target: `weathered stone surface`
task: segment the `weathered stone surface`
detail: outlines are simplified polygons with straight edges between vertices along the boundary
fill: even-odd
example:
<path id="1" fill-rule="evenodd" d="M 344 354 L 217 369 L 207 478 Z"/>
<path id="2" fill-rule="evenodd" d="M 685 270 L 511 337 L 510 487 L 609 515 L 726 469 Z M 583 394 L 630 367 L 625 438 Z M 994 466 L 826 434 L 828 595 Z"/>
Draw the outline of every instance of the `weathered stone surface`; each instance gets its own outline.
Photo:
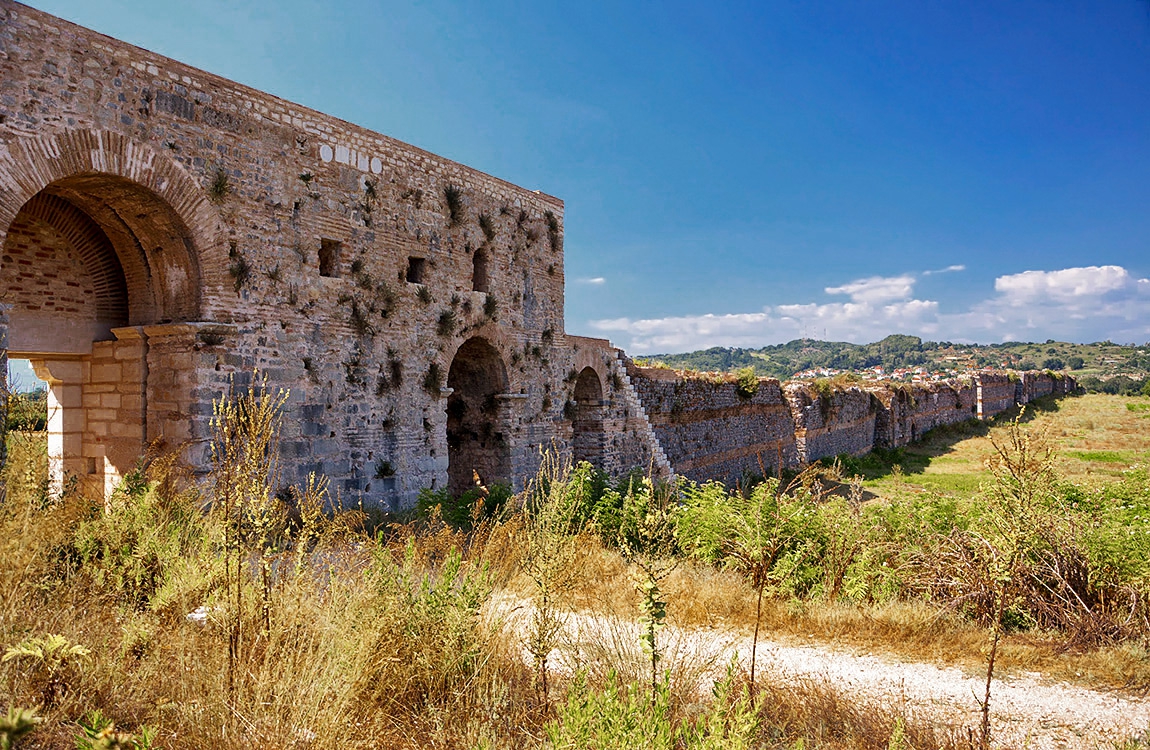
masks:
<path id="1" fill-rule="evenodd" d="M 209 467 L 213 401 L 256 382 L 288 393 L 282 439 L 282 482 L 299 482 L 312 471 L 329 475 L 345 504 L 410 505 L 422 487 L 464 489 L 474 477 L 521 486 L 549 447 L 617 474 L 637 466 L 664 475 L 676 469 L 690 478 L 736 480 L 745 473 L 908 442 L 931 427 L 976 416 L 987 418 L 1019 402 L 1073 390 L 1073 381 L 1039 373 L 980 373 L 969 383 L 906 390 L 850 388 L 819 397 L 806 386 L 763 379 L 754 395 L 741 395 L 732 381 L 638 369 L 608 342 L 564 334 L 563 203 L 362 128 L 123 43 L 14 2 L 0 0 L 0 373 L 6 355 L 28 357 L 51 383 L 50 466 L 57 486 L 69 472 L 108 491 L 150 443 L 178 452 L 191 468 Z"/>
<path id="2" fill-rule="evenodd" d="M 636 367 L 628 361 L 628 370 L 659 441 L 677 472 L 695 481 L 718 480 L 732 483 L 744 475 L 761 473 L 764 468 L 776 469 L 780 455 L 784 466 L 793 467 L 838 454 L 861 455 L 877 447 L 894 448 L 907 445 L 933 428 L 977 418 L 987 419 L 1029 399 L 1075 392 L 1076 384 L 1072 377 L 1048 373 L 985 372 L 943 383 L 865 383 L 848 387 L 834 387 L 821 393 L 812 382 L 779 383 L 771 379 L 760 379 L 758 391 L 751 397 L 739 396 L 733 376 Z"/>
<path id="3" fill-rule="evenodd" d="M 522 188 L 411 146 L 104 36 L 8 0 L 0 2 L 0 301 L 12 305 L 8 344 L 0 350 L 46 362 L 65 358 L 84 363 L 83 394 L 73 407 L 86 455 L 108 457 L 92 467 L 93 481 L 110 483 L 130 468 L 146 442 L 159 439 L 199 470 L 207 467 L 212 402 L 262 372 L 270 389 L 290 391 L 283 434 L 294 456 L 283 465 L 284 481 L 297 481 L 313 470 L 329 474 L 347 502 L 410 505 L 421 487 L 466 486 L 476 468 L 485 480 L 519 483 L 537 467 L 541 448 L 574 450 L 616 472 L 650 462 L 659 447 L 607 341 L 568 338 L 564 332 L 563 202 Z M 106 385 L 125 399 L 92 400 Z M 452 403 L 466 412 L 451 418 Z"/>

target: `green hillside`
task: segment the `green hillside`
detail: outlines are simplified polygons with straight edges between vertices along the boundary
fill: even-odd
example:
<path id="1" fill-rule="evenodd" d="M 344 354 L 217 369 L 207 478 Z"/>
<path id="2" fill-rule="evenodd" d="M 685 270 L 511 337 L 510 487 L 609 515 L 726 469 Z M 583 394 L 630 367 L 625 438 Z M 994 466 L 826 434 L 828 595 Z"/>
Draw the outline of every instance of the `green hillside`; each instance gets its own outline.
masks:
<path id="1" fill-rule="evenodd" d="M 860 344 L 803 339 L 757 349 L 717 347 L 688 353 L 655 355 L 640 360 L 650 364 L 661 363 L 673 368 L 706 371 L 729 371 L 752 366 L 758 375 L 787 379 L 805 370 L 824 369 L 859 372 L 877 367 L 889 374 L 901 368 L 924 368 L 931 372 L 959 373 L 984 367 L 1006 368 L 1023 370 L 1044 369 L 1071 372 L 1087 389 L 1123 393 L 1140 390 L 1150 372 L 1150 345 L 1119 345 L 1108 341 L 1085 344 L 1050 341 L 1043 343 L 1010 342 L 999 344 L 975 345 L 922 341 L 919 337 L 895 334 L 870 344 Z"/>

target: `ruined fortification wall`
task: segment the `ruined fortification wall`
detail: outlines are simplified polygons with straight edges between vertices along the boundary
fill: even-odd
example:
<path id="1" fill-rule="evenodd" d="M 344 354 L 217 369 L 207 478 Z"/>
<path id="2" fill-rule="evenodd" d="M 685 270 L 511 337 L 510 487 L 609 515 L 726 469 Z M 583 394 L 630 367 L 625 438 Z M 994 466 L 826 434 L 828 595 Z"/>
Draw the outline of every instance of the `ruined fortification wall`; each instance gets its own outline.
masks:
<path id="1" fill-rule="evenodd" d="M 903 446 L 918 439 L 926 432 L 940 426 L 963 422 L 977 417 L 977 394 L 972 379 L 962 379 L 948 382 L 913 384 L 903 386 L 887 385 L 877 386 L 870 389 L 877 402 L 875 446 L 890 448 Z"/>
<path id="2" fill-rule="evenodd" d="M 1015 376 L 1002 372 L 980 372 L 974 376 L 977 398 L 977 409 L 979 418 L 987 419 L 1014 406 L 1016 397 Z"/>
<path id="3" fill-rule="evenodd" d="M 919 439 L 931 429 L 976 418 L 988 419 L 1015 406 L 1015 381 L 1009 373 L 984 372 L 972 377 L 937 383 L 835 385 L 822 391 L 812 382 L 779 383 L 771 379 L 761 379 L 758 392 L 751 398 L 739 397 L 733 377 L 715 373 L 697 373 L 637 367 L 627 359 L 627 368 L 649 419 L 676 472 L 696 481 L 735 481 L 746 472 L 759 472 L 761 455 L 765 466 L 775 468 L 777 452 L 782 451 L 785 466 L 792 467 L 842 453 L 860 455 L 879 447 L 898 448 Z M 1027 384 L 1021 394 L 1064 395 L 1075 391 L 1073 378 L 1046 373 L 1028 373 L 1016 382 Z"/>
<path id="4" fill-rule="evenodd" d="M 482 460 L 496 478 L 522 482 L 537 466 L 541 446 L 570 452 L 592 423 L 606 430 L 600 453 L 611 466 L 652 459 L 612 349 L 602 341 L 597 366 L 579 362 L 583 354 L 564 334 L 563 202 L 553 197 L 514 185 L 418 148 L 102 35 L 8 0 L 0 2 L 0 301 L 12 304 L 10 350 L 76 376 L 80 395 L 69 409 L 71 434 L 85 441 L 71 468 L 113 481 L 131 468 L 126 445 L 158 439 L 205 469 L 211 403 L 258 367 L 272 390 L 290 390 L 283 432 L 283 481 L 297 481 L 313 470 L 329 475 L 347 503 L 360 499 L 393 507 L 412 503 L 419 489 L 471 482 L 464 461 Z M 571 372 L 595 371 L 603 404 L 576 411 Z"/>
<path id="5" fill-rule="evenodd" d="M 873 450 L 876 420 L 876 411 L 873 398 L 869 392 L 859 387 L 836 389 L 829 394 L 820 394 L 808 383 L 789 383 L 783 388 L 795 425 L 795 438 L 799 462 L 808 463 L 823 457 L 842 454 L 861 455 Z"/>
<path id="6" fill-rule="evenodd" d="M 887 398 L 853 387 L 817 399 L 803 387 L 763 380 L 752 397 L 742 399 L 731 381 L 640 373 L 605 341 L 564 335 L 563 202 L 512 184 L 379 134 L 107 37 L 11 1 L 0 0 L 0 307 L 10 305 L 7 324 L 0 318 L 0 356 L 26 356 L 50 383 L 50 401 L 59 406 L 49 428 L 50 467 L 57 485 L 67 473 L 108 488 L 128 471 L 149 442 L 178 451 L 195 470 L 208 468 L 212 402 L 258 378 L 288 395 L 282 432 L 282 482 L 301 481 L 310 471 L 328 475 L 344 502 L 408 506 L 422 487 L 466 489 L 477 469 L 483 481 L 525 482 L 548 447 L 619 474 L 634 466 L 728 480 L 764 466 L 867 451 L 874 444 L 900 445 L 934 425 L 957 419 L 972 401 L 962 390 Z M 1036 375 L 1017 386 L 1003 374 L 976 377 L 977 411 L 983 417 L 1061 387 Z"/>
<path id="7" fill-rule="evenodd" d="M 628 359 L 628 369 L 656 435 L 676 473 L 697 481 L 716 479 L 732 484 L 740 479 L 745 472 L 761 473 L 764 468 L 777 469 L 781 457 L 783 465 L 793 465 L 798 459 L 793 419 L 779 382 L 773 379 L 759 379 L 757 391 L 749 397 L 740 395 L 733 378 L 682 375 L 670 370 L 637 367 Z"/>

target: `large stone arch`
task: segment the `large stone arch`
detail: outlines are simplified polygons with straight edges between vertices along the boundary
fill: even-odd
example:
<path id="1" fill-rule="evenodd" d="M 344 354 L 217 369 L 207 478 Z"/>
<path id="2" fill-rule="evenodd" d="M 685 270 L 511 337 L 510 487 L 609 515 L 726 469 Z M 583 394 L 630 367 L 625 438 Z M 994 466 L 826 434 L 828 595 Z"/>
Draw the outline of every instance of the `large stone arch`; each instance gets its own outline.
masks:
<path id="1" fill-rule="evenodd" d="M 150 145 L 113 132 L 79 129 L 0 144 L 0 240 L 30 200 L 43 193 L 64 200 L 90 217 L 111 241 L 130 286 L 139 275 L 149 280 L 155 300 L 134 299 L 134 322 L 160 323 L 198 320 L 202 317 L 203 289 L 221 288 L 227 272 L 227 248 L 219 213 L 198 181 L 174 160 Z"/>
<path id="2" fill-rule="evenodd" d="M 201 187 L 178 164 L 145 144 L 108 132 L 80 130 L 0 144 L 0 303 L 8 307 L 6 353 L 31 359 L 39 376 L 49 383 L 49 466 L 51 486 L 58 489 L 70 474 L 110 489 L 136 461 L 149 438 L 164 435 L 163 425 L 149 435 L 149 349 L 144 329 L 200 320 L 204 303 L 205 273 L 220 267 L 220 218 Z M 172 363 L 156 360 L 162 370 Z"/>
<path id="3" fill-rule="evenodd" d="M 448 490 L 457 496 L 475 485 L 474 475 L 485 485 L 512 483 L 511 438 L 506 429 L 506 397 L 509 384 L 507 368 L 500 352 L 488 338 L 476 335 L 463 342 L 455 352 L 448 373 L 447 386 L 450 391 L 447 400 Z"/>

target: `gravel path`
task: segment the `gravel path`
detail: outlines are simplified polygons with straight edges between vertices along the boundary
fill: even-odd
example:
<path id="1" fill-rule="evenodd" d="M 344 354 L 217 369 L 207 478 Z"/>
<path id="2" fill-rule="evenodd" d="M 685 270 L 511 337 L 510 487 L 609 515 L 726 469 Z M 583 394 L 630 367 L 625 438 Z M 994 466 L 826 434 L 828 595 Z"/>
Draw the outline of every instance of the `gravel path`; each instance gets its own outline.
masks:
<path id="1" fill-rule="evenodd" d="M 985 688 L 985 679 L 959 669 L 840 649 L 825 643 L 796 644 L 759 639 L 757 669 L 760 675 L 772 674 L 776 680 L 824 680 L 844 693 L 857 694 L 860 700 L 904 705 L 918 714 L 933 716 L 939 725 L 959 729 L 980 725 L 979 701 Z M 1150 728 L 1150 701 L 1050 680 L 1033 673 L 993 681 L 991 703 L 993 747 L 1034 750 L 1114 748 L 1125 739 L 1140 736 Z M 736 652 L 741 663 L 749 664 L 752 639 L 741 633 L 717 630 L 665 628 L 659 636 L 671 659 L 686 658 L 710 667 L 712 679 Z M 589 644 L 638 644 L 638 629 L 634 622 L 608 617 L 580 614 L 567 616 L 566 646 L 553 656 L 552 663 L 570 668 L 587 660 Z M 531 612 L 530 602 L 502 596 L 492 609 L 513 629 L 523 629 Z"/>
<path id="2" fill-rule="evenodd" d="M 991 699 L 992 735 L 996 747 L 1041 749 L 1068 748 L 1113 748 L 1115 742 L 1143 733 L 1150 725 L 1150 702 L 1046 679 L 1035 674 L 994 680 Z M 940 723 L 953 727 L 978 727 L 980 720 L 979 701 L 985 690 L 985 677 L 971 676 L 959 668 L 900 661 L 889 657 L 842 652 L 824 644 L 799 646 L 773 642 L 759 643 L 758 666 L 774 673 L 783 679 L 824 678 L 843 690 L 886 702 L 903 702 L 938 718 Z M 735 644 L 742 660 L 749 660 L 751 647 L 749 638 Z"/>

